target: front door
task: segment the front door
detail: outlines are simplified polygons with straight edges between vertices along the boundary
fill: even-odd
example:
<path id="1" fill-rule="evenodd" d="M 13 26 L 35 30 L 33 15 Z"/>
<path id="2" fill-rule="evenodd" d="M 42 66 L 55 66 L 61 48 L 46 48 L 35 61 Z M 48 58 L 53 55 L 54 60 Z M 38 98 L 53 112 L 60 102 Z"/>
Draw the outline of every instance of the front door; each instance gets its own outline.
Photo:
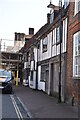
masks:
<path id="1" fill-rule="evenodd" d="M 53 94 L 56 95 L 58 94 L 58 90 L 59 82 L 59 64 L 57 63 L 53 65 Z"/>

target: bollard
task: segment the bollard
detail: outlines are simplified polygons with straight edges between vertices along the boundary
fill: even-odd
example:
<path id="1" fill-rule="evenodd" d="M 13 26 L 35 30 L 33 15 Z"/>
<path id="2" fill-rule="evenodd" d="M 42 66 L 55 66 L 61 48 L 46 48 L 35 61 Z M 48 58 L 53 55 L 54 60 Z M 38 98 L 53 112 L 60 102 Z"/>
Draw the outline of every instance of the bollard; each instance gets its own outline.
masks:
<path id="1" fill-rule="evenodd" d="M 16 82 L 16 86 L 18 86 L 18 71 L 17 69 L 17 73 Z"/>

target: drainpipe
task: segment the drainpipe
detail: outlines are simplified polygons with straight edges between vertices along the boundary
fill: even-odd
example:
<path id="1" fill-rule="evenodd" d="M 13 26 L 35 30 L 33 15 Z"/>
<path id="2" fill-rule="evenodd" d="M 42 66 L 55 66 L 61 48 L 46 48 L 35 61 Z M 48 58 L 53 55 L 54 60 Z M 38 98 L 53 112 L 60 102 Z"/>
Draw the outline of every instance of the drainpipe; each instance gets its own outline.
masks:
<path id="1" fill-rule="evenodd" d="M 60 66 L 59 77 L 59 93 L 58 102 L 61 103 L 61 47 L 62 35 L 62 28 L 61 24 L 62 12 L 62 0 L 59 0 L 59 4 L 60 16 L 60 58 L 59 62 Z"/>

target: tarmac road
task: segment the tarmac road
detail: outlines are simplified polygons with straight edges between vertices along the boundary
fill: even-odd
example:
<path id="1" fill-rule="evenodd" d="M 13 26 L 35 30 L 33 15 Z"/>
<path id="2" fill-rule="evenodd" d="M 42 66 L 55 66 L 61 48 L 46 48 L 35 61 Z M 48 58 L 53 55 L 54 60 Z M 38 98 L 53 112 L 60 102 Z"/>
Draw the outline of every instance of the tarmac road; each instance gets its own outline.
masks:
<path id="1" fill-rule="evenodd" d="M 7 119 L 5 120 L 9 119 L 9 120 L 17 118 L 16 119 L 16 120 L 20 119 L 18 120 L 24 120 L 24 118 L 29 118 L 29 115 L 28 117 L 27 113 L 22 105 L 15 94 L 2 94 L 0 91 L 0 120 L 3 119 L 1 120 Z"/>

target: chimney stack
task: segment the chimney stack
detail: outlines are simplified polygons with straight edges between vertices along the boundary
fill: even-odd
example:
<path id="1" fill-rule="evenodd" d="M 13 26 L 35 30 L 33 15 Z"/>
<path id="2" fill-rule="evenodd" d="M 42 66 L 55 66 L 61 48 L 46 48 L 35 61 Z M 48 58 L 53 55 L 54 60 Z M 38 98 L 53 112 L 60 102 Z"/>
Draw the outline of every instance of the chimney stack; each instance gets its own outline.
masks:
<path id="1" fill-rule="evenodd" d="M 29 35 L 34 35 L 34 28 L 29 28 Z"/>
<path id="2" fill-rule="evenodd" d="M 48 13 L 47 16 L 47 23 L 50 23 L 50 15 L 52 14 Z"/>

